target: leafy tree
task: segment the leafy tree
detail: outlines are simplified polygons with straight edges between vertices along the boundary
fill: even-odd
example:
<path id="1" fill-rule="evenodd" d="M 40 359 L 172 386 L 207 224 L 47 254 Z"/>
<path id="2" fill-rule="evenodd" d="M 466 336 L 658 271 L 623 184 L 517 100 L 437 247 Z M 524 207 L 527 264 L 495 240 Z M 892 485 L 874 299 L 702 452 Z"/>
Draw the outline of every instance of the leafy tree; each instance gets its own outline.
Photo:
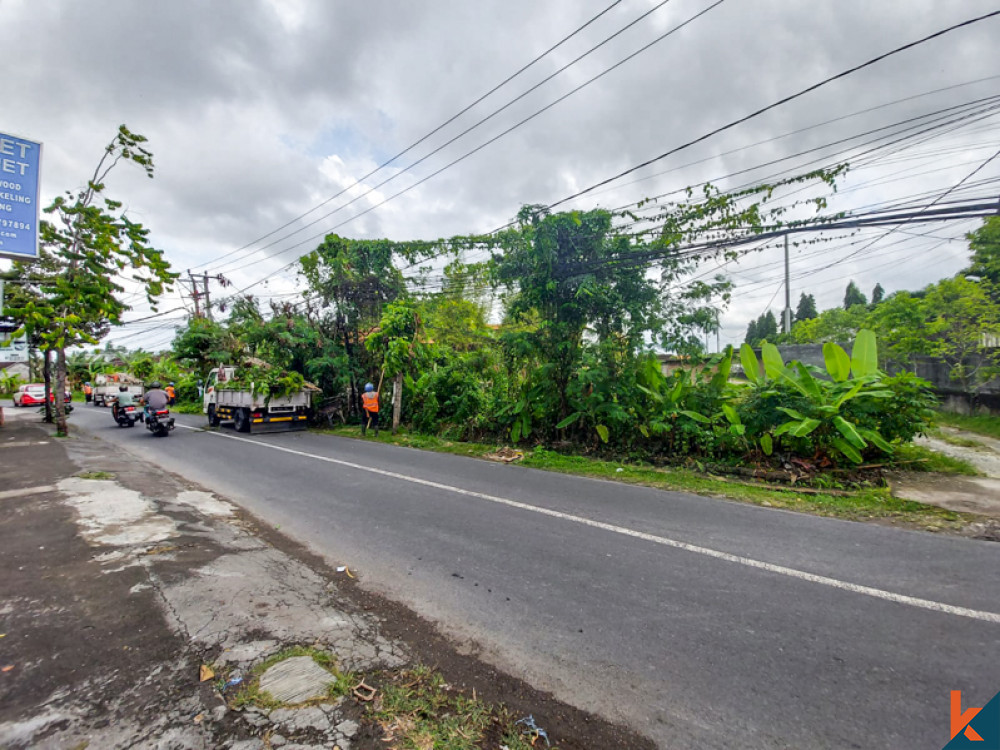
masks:
<path id="1" fill-rule="evenodd" d="M 332 308 L 335 331 L 342 344 L 348 361 L 352 411 L 356 411 L 359 395 L 358 381 L 373 375 L 373 362 L 361 344 L 366 336 L 377 327 L 387 304 L 406 295 L 406 284 L 403 275 L 394 265 L 394 255 L 400 254 L 405 257 L 410 252 L 406 246 L 386 240 L 352 240 L 332 234 L 327 236 L 318 248 L 300 259 L 301 272 L 313 293 L 319 296 L 323 305 Z"/>
<path id="2" fill-rule="evenodd" d="M 751 346 L 755 346 L 762 338 L 758 335 L 758 323 L 757 319 L 752 319 L 748 324 L 745 338 L 745 342 Z"/>
<path id="3" fill-rule="evenodd" d="M 172 349 L 177 361 L 205 377 L 210 369 L 221 363 L 229 362 L 233 357 L 231 342 L 223 325 L 202 317 L 192 317 L 184 328 L 179 329 L 172 343 Z"/>
<path id="4" fill-rule="evenodd" d="M 128 217 L 122 203 L 104 196 L 105 181 L 112 170 L 123 161 L 139 165 L 151 179 L 153 175 L 153 155 L 142 145 L 147 139 L 122 125 L 107 147 L 87 185 L 75 194 L 71 192 L 59 197 L 44 211 L 56 221 L 42 221 L 40 228 L 41 281 L 39 287 L 41 298 L 29 300 L 17 312 L 29 334 L 37 336 L 43 348 L 56 352 L 56 394 L 62 394 L 66 385 L 66 348 L 96 342 L 107 325 L 119 323 L 129 308 L 122 297 L 124 276 L 137 283 L 152 305 L 175 278 L 161 252 L 148 244 L 148 230 Z M 67 434 L 66 412 L 62 397 L 55 398 L 57 432 Z"/>
<path id="5" fill-rule="evenodd" d="M 802 292 L 795 314 L 795 322 L 809 320 L 816 318 L 818 313 L 814 296 L 811 294 L 807 295 Z"/>
<path id="6" fill-rule="evenodd" d="M 867 305 L 867 299 L 857 286 L 853 280 L 848 283 L 845 293 L 844 304 L 843 306 L 845 310 L 848 310 L 856 305 Z"/>
<path id="7" fill-rule="evenodd" d="M 793 327 L 791 338 L 796 344 L 835 342 L 841 343 L 853 340 L 859 330 L 864 327 L 868 314 L 867 308 L 857 304 L 848 310 L 834 308 L 823 311 L 817 318 L 796 322 Z"/>
<path id="8" fill-rule="evenodd" d="M 873 307 L 876 306 L 883 301 L 884 297 L 884 290 L 880 283 L 876 283 L 875 287 L 873 289 L 871 299 L 871 304 Z"/>
<path id="9" fill-rule="evenodd" d="M 972 253 L 972 264 L 966 273 L 980 277 L 989 283 L 994 300 L 1000 301 L 1000 217 L 989 217 L 980 228 L 966 236 L 970 243 L 970 249 Z"/>

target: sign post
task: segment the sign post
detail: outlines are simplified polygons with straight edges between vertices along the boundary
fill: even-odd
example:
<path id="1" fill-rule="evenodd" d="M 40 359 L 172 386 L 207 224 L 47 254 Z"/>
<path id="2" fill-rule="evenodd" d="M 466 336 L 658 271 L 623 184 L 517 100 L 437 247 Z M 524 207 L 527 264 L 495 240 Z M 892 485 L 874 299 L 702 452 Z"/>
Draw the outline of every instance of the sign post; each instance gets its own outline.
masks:
<path id="1" fill-rule="evenodd" d="M 33 260 L 38 258 L 38 206 L 42 144 L 16 136 L 0 132 L 0 256 L 17 260 Z"/>

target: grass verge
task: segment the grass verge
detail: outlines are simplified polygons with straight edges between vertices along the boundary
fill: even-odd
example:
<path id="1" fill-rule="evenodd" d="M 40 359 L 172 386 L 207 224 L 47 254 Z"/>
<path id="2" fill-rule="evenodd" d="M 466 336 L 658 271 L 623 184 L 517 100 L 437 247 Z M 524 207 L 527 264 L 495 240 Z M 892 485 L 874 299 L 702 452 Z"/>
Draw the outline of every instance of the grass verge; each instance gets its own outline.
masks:
<path id="1" fill-rule="evenodd" d="M 982 449 L 986 447 L 982 442 L 964 437 L 957 436 L 945 431 L 939 430 L 934 430 L 929 433 L 931 437 L 953 446 L 977 449 Z"/>
<path id="2" fill-rule="evenodd" d="M 177 413 L 188 414 L 201 414 L 203 407 L 201 403 L 176 403 L 169 408 Z"/>
<path id="3" fill-rule="evenodd" d="M 970 476 L 980 476 L 981 472 L 967 461 L 942 454 L 925 447 L 917 445 L 906 445 L 897 447 L 895 456 L 902 462 L 907 462 L 905 467 L 913 471 L 932 472 L 946 474 Z"/>
<path id="4" fill-rule="evenodd" d="M 993 438 L 1000 439 L 1000 417 L 985 415 L 970 416 L 946 412 L 939 412 L 936 419 L 939 423 Z"/>
<path id="5" fill-rule="evenodd" d="M 393 675 L 381 687 L 380 701 L 373 711 L 373 717 L 382 729 L 383 739 L 393 747 L 420 748 L 448 748 L 452 750 L 473 750 L 483 747 L 505 746 L 510 750 L 531 750 L 542 745 L 535 733 L 518 724 L 503 706 L 491 706 L 476 698 L 474 694 L 470 697 L 451 689 L 440 674 L 425 667 L 417 667 Z"/>
<path id="6" fill-rule="evenodd" d="M 524 458 L 516 463 L 527 467 L 656 488 L 731 499 L 737 501 L 819 515 L 859 521 L 883 520 L 935 530 L 960 530 L 974 517 L 932 506 L 893 497 L 887 488 L 870 488 L 838 494 L 796 492 L 793 488 L 778 490 L 681 468 L 661 468 L 648 465 L 608 461 L 581 456 L 570 456 L 542 449 L 524 451 Z M 383 431 L 378 438 L 379 442 L 479 458 L 496 451 L 499 446 L 446 440 L 426 435 L 401 433 L 395 436 Z M 904 460 L 921 461 L 913 465 L 928 471 L 944 470 L 949 473 L 976 474 L 976 470 L 965 462 L 949 458 L 915 446 L 907 446 Z M 346 437 L 361 438 L 359 426 L 347 426 L 316 431 Z M 367 440 L 376 440 L 370 432 Z"/>

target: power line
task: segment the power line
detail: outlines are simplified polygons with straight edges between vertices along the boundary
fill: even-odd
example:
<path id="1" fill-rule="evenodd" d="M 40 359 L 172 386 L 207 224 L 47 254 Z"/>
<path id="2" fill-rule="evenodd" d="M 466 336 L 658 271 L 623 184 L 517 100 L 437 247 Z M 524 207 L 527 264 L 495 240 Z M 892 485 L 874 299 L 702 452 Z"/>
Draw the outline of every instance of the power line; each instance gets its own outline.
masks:
<path id="1" fill-rule="evenodd" d="M 401 190 L 363 210 L 336 225 L 272 255 L 246 264 L 243 268 L 255 265 L 296 249 L 325 235 L 361 217 L 416 188 L 496 142 L 510 133 L 621 66 L 696 20 L 724 2 L 726 0 L 717 0 L 710 6 L 672 28 L 641 48 L 571 90 L 473 149 L 456 158 L 430 174 Z M 381 186 L 384 182 L 367 191 L 366 195 Z M 335 211 L 321 218 L 332 215 Z"/>
<path id="2" fill-rule="evenodd" d="M 951 26 L 910 43 L 900 46 L 860 64 L 822 80 L 791 95 L 785 97 L 740 118 L 623 171 L 613 176 L 548 205 L 550 209 L 582 196 L 636 171 L 706 140 L 718 134 L 754 119 L 763 114 L 820 88 L 880 62 L 890 57 L 945 35 L 954 31 L 991 18 L 1000 15 L 1000 9 Z"/>
<path id="3" fill-rule="evenodd" d="M 204 270 L 209 270 L 221 260 L 247 249 L 293 224 L 326 205 L 393 163 L 459 118 L 526 71 L 575 36 L 604 16 L 624 0 L 614 0 L 610 5 L 533 59 L 481 96 L 445 121 L 353 183 L 309 210 L 297 216 L 276 229 L 218 258 Z"/>

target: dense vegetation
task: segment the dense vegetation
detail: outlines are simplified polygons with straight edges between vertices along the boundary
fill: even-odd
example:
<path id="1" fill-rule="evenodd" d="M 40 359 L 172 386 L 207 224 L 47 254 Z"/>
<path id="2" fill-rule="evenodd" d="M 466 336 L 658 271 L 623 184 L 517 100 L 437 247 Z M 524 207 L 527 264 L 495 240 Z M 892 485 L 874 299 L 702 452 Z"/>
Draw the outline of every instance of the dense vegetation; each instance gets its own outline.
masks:
<path id="1" fill-rule="evenodd" d="M 973 254 L 970 267 L 950 278 L 943 279 L 915 292 L 899 291 L 885 298 L 881 285 L 875 285 L 870 302 L 852 281 L 847 287 L 843 306 L 816 313 L 814 303 L 807 295 L 803 296 L 790 334 L 780 334 L 770 312 L 771 325 L 765 324 L 765 315 L 750 324 L 746 340 L 756 346 L 764 339 L 777 343 L 801 344 L 851 341 L 862 328 L 874 331 L 882 344 L 880 365 L 892 369 L 912 369 L 917 357 L 924 356 L 938 358 L 947 363 L 952 379 L 968 393 L 974 394 L 986 383 L 1000 375 L 1000 216 L 986 220 L 982 227 L 967 236 Z"/>

